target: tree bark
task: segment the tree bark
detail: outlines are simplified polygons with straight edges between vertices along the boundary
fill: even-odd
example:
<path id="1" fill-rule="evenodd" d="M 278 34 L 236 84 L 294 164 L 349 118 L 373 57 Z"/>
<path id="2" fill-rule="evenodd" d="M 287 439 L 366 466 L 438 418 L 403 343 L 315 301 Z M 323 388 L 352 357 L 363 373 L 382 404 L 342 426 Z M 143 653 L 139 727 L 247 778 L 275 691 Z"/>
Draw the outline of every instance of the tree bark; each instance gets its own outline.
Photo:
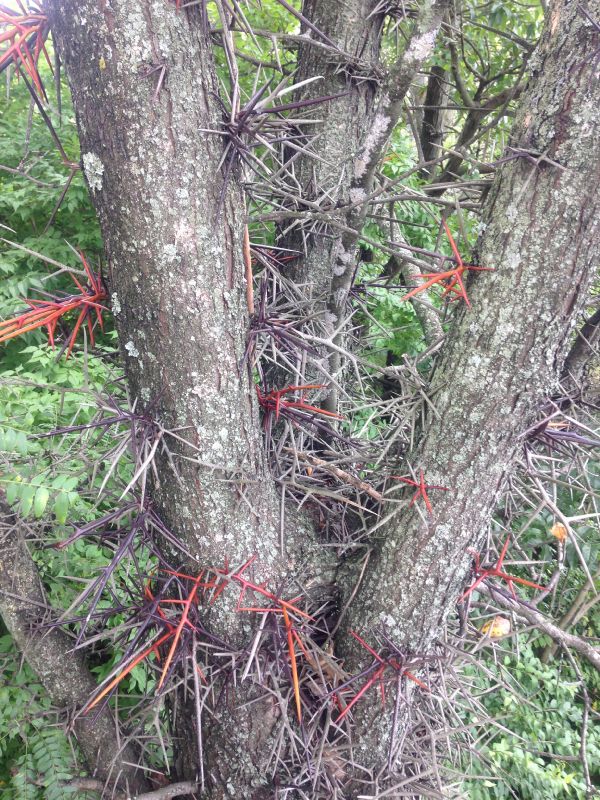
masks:
<path id="1" fill-rule="evenodd" d="M 331 338 L 334 346 L 328 355 L 328 372 L 332 379 L 332 386 L 324 405 L 330 411 L 337 412 L 339 394 L 335 388 L 345 365 L 338 348 L 344 343 L 343 323 L 346 318 L 348 295 L 357 270 L 358 241 L 369 207 L 367 199 L 373 188 L 377 165 L 401 116 L 404 99 L 421 66 L 432 54 L 439 29 L 449 4 L 448 0 L 427 0 L 420 5 L 406 31 L 404 44 L 395 62 L 389 66 L 382 63 L 380 56 L 381 33 L 385 15 L 374 0 L 353 0 L 349 3 L 306 0 L 302 10 L 328 37 L 332 37 L 341 52 L 334 57 L 308 45 L 299 52 L 300 77 L 305 78 L 320 74 L 325 76 L 324 83 L 314 84 L 310 92 L 329 94 L 344 92 L 344 96 L 329 103 L 322 125 L 317 130 L 318 144 L 315 149 L 326 157 L 318 162 L 308 156 L 300 161 L 301 195 L 321 205 L 329 219 L 309 230 L 301 229 L 282 239 L 283 246 L 299 249 L 305 254 L 296 268 L 295 280 L 308 283 L 317 302 L 324 339 Z"/>
<path id="2" fill-rule="evenodd" d="M 444 126 L 447 113 L 443 107 L 448 99 L 448 81 L 445 68 L 434 64 L 431 69 L 424 101 L 423 120 L 421 130 L 421 145 L 423 160 L 427 162 L 439 158 L 441 154 L 441 148 L 444 138 Z M 424 169 L 428 175 L 433 176 L 437 168 L 433 166 Z"/>
<path id="3" fill-rule="evenodd" d="M 288 529 L 285 558 L 280 549 L 280 503 L 266 464 L 255 392 L 244 359 L 248 321 L 243 250 L 244 212 L 236 167 L 219 166 L 224 154 L 223 137 L 205 132 L 221 128 L 222 119 L 216 102 L 217 84 L 209 35 L 200 7 L 178 11 L 171 2 L 115 0 L 49 0 L 46 4 L 58 49 L 67 68 L 80 135 L 83 170 L 100 220 L 108 262 L 108 283 L 131 399 L 135 407 L 190 442 L 190 447 L 168 440 L 175 457 L 176 474 L 166 458 L 157 459 L 160 481 L 153 486 L 152 500 L 165 524 L 181 539 L 193 558 L 189 570 L 241 565 L 254 555 L 256 561 L 245 576 L 281 589 L 300 563 L 309 577 L 314 548 L 311 526 L 296 514 Z M 249 736 L 260 705 L 239 709 L 253 692 L 242 685 L 221 716 L 219 727 L 211 732 L 207 742 L 208 780 L 214 780 L 214 798 L 236 785 L 240 797 L 254 780 L 263 781 L 261 770 L 264 753 L 257 749 L 263 739 Z M 237 598 L 232 590 L 207 610 L 208 626 L 235 651 L 248 639 L 248 615 L 234 612 Z M 174 739 L 181 747 L 177 760 L 182 776 L 195 780 L 199 770 L 192 703 L 178 714 Z M 179 556 L 166 548 L 163 555 L 177 569 Z M 262 709 L 266 729 L 269 708 Z M 319 554 L 319 566 L 328 561 Z M 237 757 L 244 747 L 247 758 Z"/>
<path id="4" fill-rule="evenodd" d="M 509 162 L 498 172 L 484 212 L 485 229 L 478 252 L 481 264 L 496 271 L 476 274 L 468 288 L 473 309 L 462 308 L 451 331 L 429 393 L 437 411 L 430 413 L 419 444 L 408 459 L 415 473 L 423 468 L 427 483 L 449 487 L 447 492 L 431 490 L 432 516 L 417 504 L 404 510 L 378 534 L 367 584 L 352 608 L 348 625 L 363 634 L 382 630 L 406 654 L 430 653 L 445 621 L 459 599 L 472 558 L 467 549 L 482 547 L 495 505 L 521 441 L 519 437 L 559 378 L 572 331 L 585 300 L 600 244 L 598 181 L 600 177 L 600 87 L 592 62 L 598 38 L 572 3 L 555 2 L 539 50 L 532 63 L 533 74 L 521 106 L 511 143 L 516 147 L 546 153 L 562 166 L 535 167 L 524 160 Z M 361 711 L 358 755 L 372 768 L 385 762 L 393 735 L 388 715 Z M 365 666 L 365 651 L 347 637 L 345 648 L 354 669 Z M 600 2 L 595 2 L 589 13 L 600 15 Z"/>
<path id="5" fill-rule="evenodd" d="M 319 76 L 323 77 L 301 90 L 301 98 L 341 95 L 319 108 L 319 116 L 324 120 L 310 132 L 316 137 L 307 154 L 296 160 L 299 198 L 318 203 L 341 223 L 345 223 L 344 207 L 350 203 L 350 190 L 355 161 L 368 134 L 373 117 L 381 72 L 379 61 L 379 53 L 383 15 L 375 12 L 378 3 L 373 0 L 304 0 L 302 14 L 334 44 L 330 51 L 308 44 L 301 45 L 298 52 L 298 82 Z M 308 282 L 313 296 L 323 301 L 329 296 L 332 269 L 341 236 L 339 232 L 320 225 L 313 232 L 305 222 L 282 235 L 280 245 L 298 250 L 302 255 L 294 267 L 293 276 L 300 283 Z M 319 36 L 313 33 L 313 37 L 319 42 Z"/>
<path id="6" fill-rule="evenodd" d="M 208 30 L 198 7 L 180 13 L 170 2 L 116 0 L 109 4 L 86 0 L 50 0 L 47 4 L 56 41 L 67 68 L 81 141 L 82 164 L 93 202 L 99 214 L 108 262 L 108 283 L 132 403 L 190 443 L 190 447 L 167 444 L 188 459 L 176 459 L 177 475 L 164 459 L 152 494 L 163 521 L 175 531 L 199 565 L 216 567 L 241 563 L 256 555 L 256 579 L 279 578 L 286 572 L 279 553 L 279 503 L 266 466 L 255 394 L 244 361 L 248 321 L 242 253 L 243 203 L 234 165 L 224 186 L 225 168 L 218 167 L 225 152 L 222 137 L 201 131 L 219 129 L 222 121 L 215 101 L 217 85 Z"/>

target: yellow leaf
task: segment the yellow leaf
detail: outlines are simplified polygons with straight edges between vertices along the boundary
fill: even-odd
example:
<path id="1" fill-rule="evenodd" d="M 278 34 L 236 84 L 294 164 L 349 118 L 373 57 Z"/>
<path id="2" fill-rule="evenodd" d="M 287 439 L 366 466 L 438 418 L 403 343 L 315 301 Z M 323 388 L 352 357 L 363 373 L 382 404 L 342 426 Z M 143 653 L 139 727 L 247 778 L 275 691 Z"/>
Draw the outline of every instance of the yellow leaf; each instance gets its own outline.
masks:
<path id="1" fill-rule="evenodd" d="M 555 523 L 550 530 L 551 535 L 555 537 L 560 542 L 564 542 L 568 537 L 568 533 L 566 527 L 561 523 Z"/>
<path id="2" fill-rule="evenodd" d="M 486 634 L 492 639 L 500 638 L 510 633 L 511 627 L 509 619 L 501 616 L 497 616 L 484 624 L 481 629 L 481 633 L 485 635 Z"/>

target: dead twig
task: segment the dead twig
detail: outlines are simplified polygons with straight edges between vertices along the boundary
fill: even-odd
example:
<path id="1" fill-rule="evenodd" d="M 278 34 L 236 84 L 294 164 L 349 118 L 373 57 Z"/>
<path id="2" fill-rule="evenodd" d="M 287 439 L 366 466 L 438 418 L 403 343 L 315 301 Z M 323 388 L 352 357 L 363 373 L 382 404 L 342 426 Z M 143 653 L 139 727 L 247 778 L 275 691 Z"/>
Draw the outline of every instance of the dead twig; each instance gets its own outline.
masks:
<path id="1" fill-rule="evenodd" d="M 377 501 L 384 502 L 384 497 L 369 484 L 357 477 L 343 470 L 331 463 L 310 454 L 302 452 L 296 452 L 295 455 L 299 460 L 326 471 L 343 481 L 364 492 Z M 291 448 L 282 448 L 286 452 L 293 452 Z"/>

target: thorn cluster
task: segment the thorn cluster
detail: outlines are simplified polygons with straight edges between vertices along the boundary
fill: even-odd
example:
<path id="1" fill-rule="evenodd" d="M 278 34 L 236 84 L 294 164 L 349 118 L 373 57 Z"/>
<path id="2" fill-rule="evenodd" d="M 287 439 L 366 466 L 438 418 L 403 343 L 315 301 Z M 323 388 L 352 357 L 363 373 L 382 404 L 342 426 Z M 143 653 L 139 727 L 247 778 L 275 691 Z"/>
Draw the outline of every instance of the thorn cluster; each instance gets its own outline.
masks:
<path id="1" fill-rule="evenodd" d="M 49 31 L 48 17 L 35 6 L 29 11 L 22 2 L 18 0 L 19 10 L 11 9 L 5 6 L 0 6 L 0 46 L 5 45 L 4 49 L 0 50 L 0 73 L 6 69 L 10 64 L 14 64 L 18 70 L 22 70 L 29 76 L 39 96 L 45 99 L 46 95 L 38 69 L 39 56 L 43 53 L 51 69 L 53 69 L 45 47 L 45 41 Z"/>
<path id="2" fill-rule="evenodd" d="M 208 605 L 213 605 L 229 585 L 240 587 L 235 612 L 247 612 L 281 614 L 285 625 L 298 718 L 301 722 L 301 705 L 294 639 L 301 643 L 292 625 L 292 617 L 311 619 L 310 615 L 298 608 L 293 601 L 287 601 L 268 590 L 264 584 L 258 584 L 244 576 L 255 560 L 254 556 L 236 570 L 230 571 L 228 566 L 203 570 L 196 576 L 166 568 L 163 572 L 186 588 L 180 598 L 165 596 L 165 590 L 156 598 L 151 589 L 151 581 L 147 582 L 144 589 L 145 599 L 150 603 L 149 618 L 160 624 L 163 629 L 150 643 L 139 650 L 124 657 L 113 676 L 106 680 L 83 710 L 87 713 L 115 689 L 124 678 L 139 664 L 153 654 L 162 667 L 157 689 L 161 690 L 172 671 L 178 656 L 184 651 L 183 635 L 186 630 L 202 636 L 205 632 L 197 618 L 197 611 L 202 599 Z M 243 605 L 247 595 L 263 598 L 263 605 Z M 163 662 L 160 649 L 169 642 L 169 648 Z M 204 671 L 195 663 L 199 676 L 205 682 Z"/>
<path id="3" fill-rule="evenodd" d="M 374 660 L 370 667 L 364 672 L 352 678 L 346 685 L 348 685 L 361 677 L 367 676 L 367 679 L 361 688 L 343 709 L 337 718 L 337 722 L 341 721 L 367 692 L 372 687 L 379 683 L 382 705 L 385 705 L 385 692 L 384 677 L 385 673 L 391 671 L 397 677 L 405 676 L 424 690 L 429 692 L 429 687 L 415 676 L 409 669 L 414 669 L 422 665 L 426 659 L 422 657 L 410 659 L 402 653 L 387 639 L 387 644 L 392 648 L 392 654 L 385 658 L 373 648 L 354 631 L 350 631 L 351 635 L 373 656 Z"/>
<path id="4" fill-rule="evenodd" d="M 400 481 L 417 489 L 408 506 L 412 506 L 420 496 L 423 500 L 428 511 L 431 515 L 433 512 L 432 505 L 427 493 L 427 490 L 435 489 L 436 490 L 448 491 L 447 487 L 436 485 L 427 485 L 425 482 L 423 470 L 421 468 L 419 480 L 418 482 L 407 476 L 389 476 L 394 480 Z"/>
<path id="5" fill-rule="evenodd" d="M 83 254 L 79 253 L 88 278 L 88 286 L 84 287 L 73 274 L 71 276 L 80 293 L 76 295 L 58 296 L 51 300 L 24 299 L 31 309 L 12 319 L 0 322 L 0 344 L 27 332 L 46 327 L 50 346 L 55 346 L 54 336 L 58 322 L 71 312 L 78 312 L 78 317 L 69 336 L 67 359 L 71 353 L 80 329 L 86 322 L 92 346 L 94 346 L 94 315 L 101 329 L 103 328 L 102 312 L 106 310 L 103 304 L 108 296 L 100 275 L 92 272 Z"/>
<path id="6" fill-rule="evenodd" d="M 492 268 L 470 265 L 465 265 L 446 222 L 443 220 L 443 226 L 450 243 L 456 263 L 456 267 L 443 272 L 425 273 L 418 276 L 426 281 L 405 295 L 403 299 L 407 300 L 437 284 L 445 287 L 441 297 L 445 298 L 452 294 L 451 300 L 463 299 L 467 306 L 471 306 L 463 280 L 464 273 L 468 271 L 493 271 Z"/>
<path id="7" fill-rule="evenodd" d="M 275 411 L 275 420 L 279 419 L 280 413 L 290 409 L 296 409 L 313 414 L 328 416 L 340 420 L 344 418 L 338 414 L 309 404 L 304 401 L 303 391 L 326 388 L 326 384 L 307 384 L 305 385 L 294 385 L 285 387 L 281 389 L 274 389 L 268 392 L 263 392 L 257 384 L 256 389 L 259 403 L 268 416 Z M 283 398 L 286 395 L 297 391 L 301 392 L 300 400 L 290 400 Z"/>
<path id="8" fill-rule="evenodd" d="M 510 536 L 508 536 L 504 544 L 498 560 L 494 566 L 486 567 L 482 567 L 480 563 L 480 557 L 478 553 L 474 553 L 474 570 L 476 579 L 460 598 L 461 601 L 465 600 L 481 583 L 490 578 L 497 578 L 507 583 L 514 598 L 518 599 L 514 587 L 515 583 L 541 590 L 545 587 L 534 582 L 515 576 L 506 573 L 502 571 L 503 564 L 510 541 Z"/>

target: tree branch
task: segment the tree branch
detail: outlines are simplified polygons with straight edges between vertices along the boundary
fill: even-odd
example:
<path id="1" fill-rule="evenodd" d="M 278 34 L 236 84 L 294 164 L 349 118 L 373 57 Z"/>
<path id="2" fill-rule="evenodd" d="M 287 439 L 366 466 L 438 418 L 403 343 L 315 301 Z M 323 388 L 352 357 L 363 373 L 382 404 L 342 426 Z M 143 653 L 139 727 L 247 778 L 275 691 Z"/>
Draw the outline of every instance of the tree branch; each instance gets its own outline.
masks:
<path id="1" fill-rule="evenodd" d="M 429 292 L 425 290 L 412 298 L 410 302 L 421 325 L 427 344 L 431 346 L 443 339 L 444 331 L 438 312 L 431 302 Z M 422 269 L 416 264 L 398 254 L 393 254 L 388 261 L 389 269 L 389 274 L 402 273 L 407 285 L 420 284 L 425 280 L 421 277 Z M 401 228 L 398 222 L 393 219 L 394 212 L 392 207 L 390 226 L 390 241 L 406 244 Z"/>
<path id="2" fill-rule="evenodd" d="M 29 553 L 22 524 L 6 503 L 0 497 L 0 614 L 15 643 L 47 692 L 53 704 L 60 708 L 81 708 L 96 689 L 96 682 L 84 663 L 81 653 L 73 652 L 73 641 L 63 632 L 56 629 L 43 630 L 32 625 L 47 606 L 37 568 Z M 109 707 L 105 706 L 94 720 L 79 716 L 75 722 L 75 733 L 91 774 L 96 775 L 105 783 L 110 782 L 132 791 L 142 791 L 147 785 L 140 770 L 135 766 L 138 757 L 132 745 L 121 739 L 116 722 Z"/>
<path id="3" fill-rule="evenodd" d="M 486 116 L 499 108 L 502 114 L 509 104 L 520 97 L 526 85 L 522 82 L 501 91 L 488 99 L 478 100 L 476 106 L 471 108 L 468 113 L 454 148 L 454 153 L 441 173 L 431 185 L 436 188 L 437 193 L 442 193 L 447 187 L 443 185 L 448 182 L 453 182 L 458 176 L 457 172 L 464 159 L 460 150 L 472 143 L 480 135 L 479 127 Z"/>
<path id="4" fill-rule="evenodd" d="M 443 18 L 449 6 L 448 0 L 429 0 L 422 6 L 410 32 L 404 52 L 389 72 L 379 103 L 358 154 L 353 163 L 353 178 L 350 196 L 356 208 L 346 215 L 345 224 L 348 230 L 342 237 L 335 251 L 327 306 L 333 325 L 337 324 L 343 317 L 348 295 L 355 272 L 356 246 L 369 209 L 367 198 L 373 187 L 375 171 L 391 135 L 401 116 L 404 99 L 412 81 L 427 58 L 431 56 Z M 339 353 L 330 354 L 330 369 L 334 384 L 342 365 Z M 337 392 L 332 390 L 326 401 L 326 407 L 333 412 L 338 404 Z M 336 343 L 340 342 L 344 333 L 340 333 Z"/>
<path id="5" fill-rule="evenodd" d="M 582 392 L 582 385 L 586 380 L 585 376 L 590 362 L 594 357 L 598 357 L 598 348 L 600 344 L 600 309 L 597 309 L 593 315 L 586 321 L 579 331 L 565 362 L 561 381 L 568 387 L 578 392 Z"/>
<path id="6" fill-rule="evenodd" d="M 443 18 L 449 7 L 449 0 L 430 0 L 422 5 L 408 38 L 406 46 L 401 56 L 390 70 L 384 85 L 381 98 L 372 128 L 369 132 L 354 166 L 355 187 L 368 192 L 371 188 L 376 167 L 383 155 L 391 134 L 401 117 L 404 99 L 412 82 L 423 64 L 432 54 Z"/>
<path id="7" fill-rule="evenodd" d="M 545 68 L 531 80 L 520 106 L 512 136 L 514 147 L 534 148 L 565 167 L 525 168 L 520 160 L 506 162 L 498 170 L 484 209 L 485 233 L 481 240 L 479 264 L 494 270 L 477 276 L 467 286 L 472 307 L 456 314 L 428 392 L 435 402 L 435 413 L 427 412 L 422 434 L 407 458 L 414 470 L 422 470 L 426 482 L 448 488 L 433 495 L 431 514 L 416 503 L 402 509 L 381 527 L 364 586 L 350 610 L 346 632 L 381 630 L 404 654 L 430 653 L 462 590 L 471 561 L 468 548 L 480 549 L 488 524 L 520 448 L 520 435 L 556 382 L 568 349 L 572 322 L 582 310 L 595 269 L 600 231 L 600 201 L 596 189 L 600 176 L 600 127 L 595 125 L 593 137 L 578 124 L 576 115 L 586 114 L 598 122 L 600 91 L 590 60 L 597 47 L 597 35 L 581 19 L 576 6 L 561 2 L 556 27 L 547 27 L 539 50 Z M 358 722 L 358 736 L 364 735 L 382 765 L 391 742 L 381 736 L 382 728 L 370 719 L 378 713 L 365 708 Z M 338 642 L 351 670 L 364 669 L 364 651 L 348 637 Z M 600 656 L 584 643 L 582 649 L 596 665 Z M 565 209 L 564 193 L 578 199 L 572 208 Z M 570 76 L 560 86 L 556 74 Z M 535 320 L 527 311 L 535 306 Z M 576 637 L 566 641 L 579 645 Z"/>
<path id="8" fill-rule="evenodd" d="M 519 616 L 525 619 L 541 631 L 549 636 L 560 646 L 564 648 L 571 648 L 588 661 L 594 668 L 600 672 L 600 650 L 594 647 L 583 639 L 562 629 L 538 611 L 529 605 L 516 601 L 503 592 L 495 590 L 491 587 L 481 584 L 482 590 L 486 591 L 495 602 Z"/>
<path id="9" fill-rule="evenodd" d="M 135 795 L 119 793 L 114 796 L 114 800 L 166 800 L 191 794 L 199 789 L 197 782 L 180 782 L 162 787 L 155 790 L 140 793 Z M 93 779 L 78 779 L 65 784 L 65 788 L 86 791 L 104 792 L 105 786 L 101 781 Z"/>
<path id="10" fill-rule="evenodd" d="M 592 597 L 588 599 L 589 593 L 595 591 L 594 581 L 600 580 L 600 569 L 593 574 L 591 582 L 588 578 L 578 593 L 567 612 L 563 615 L 559 622 L 559 626 L 562 630 L 574 627 L 580 620 L 584 616 L 600 601 L 600 594 L 594 593 Z M 550 644 L 545 649 L 541 657 L 542 662 L 548 663 L 555 654 L 557 649 L 557 644 Z"/>

